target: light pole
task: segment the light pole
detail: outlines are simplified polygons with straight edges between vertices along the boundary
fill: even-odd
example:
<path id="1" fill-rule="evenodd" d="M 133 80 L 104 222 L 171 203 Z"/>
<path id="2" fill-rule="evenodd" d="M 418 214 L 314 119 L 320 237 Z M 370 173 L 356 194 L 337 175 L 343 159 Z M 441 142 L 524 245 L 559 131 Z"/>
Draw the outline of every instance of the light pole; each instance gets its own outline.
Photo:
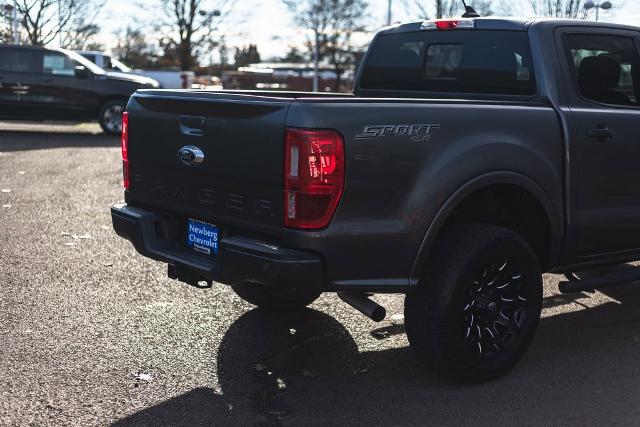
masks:
<path id="1" fill-rule="evenodd" d="M 62 29 L 62 21 L 63 23 L 62 14 L 62 0 L 58 0 L 58 15 L 59 35 L 59 41 L 60 47 L 63 47 L 64 41 L 64 39 Z"/>
<path id="2" fill-rule="evenodd" d="M 313 85 L 312 89 L 314 93 L 319 91 L 319 59 L 320 39 L 320 35 L 318 31 L 314 29 L 314 34 L 315 38 L 314 42 L 313 59 L 314 72 L 313 81 Z"/>
<path id="3" fill-rule="evenodd" d="M 388 0 L 388 5 L 387 22 L 387 26 L 391 26 L 392 20 L 392 0 Z"/>
<path id="4" fill-rule="evenodd" d="M 199 15 L 209 21 L 207 26 L 210 26 L 214 18 L 219 17 L 223 14 L 221 12 L 219 9 L 215 9 L 210 12 L 201 9 L 198 11 Z M 210 56 L 209 73 L 212 79 L 213 77 L 213 66 L 214 48 L 214 44 L 211 40 L 209 41 L 210 47 Z M 220 69 L 222 74 L 224 67 L 224 59 L 221 54 L 221 64 Z M 224 34 L 221 37 L 222 44 L 224 44 Z M 213 31 L 218 30 L 214 26 Z"/>
<path id="5" fill-rule="evenodd" d="M 13 32 L 14 44 L 19 44 L 18 22 L 17 13 L 18 12 L 17 7 L 17 0 L 13 0 L 12 21 L 12 28 Z"/>
<path id="6" fill-rule="evenodd" d="M 610 10 L 613 6 L 611 2 L 610 1 L 606 1 L 601 3 L 594 3 L 594 2 L 590 0 L 590 1 L 586 2 L 584 6 L 586 13 L 590 10 L 595 8 L 596 12 L 596 21 L 599 21 L 599 11 L 600 9 L 605 10 Z"/>

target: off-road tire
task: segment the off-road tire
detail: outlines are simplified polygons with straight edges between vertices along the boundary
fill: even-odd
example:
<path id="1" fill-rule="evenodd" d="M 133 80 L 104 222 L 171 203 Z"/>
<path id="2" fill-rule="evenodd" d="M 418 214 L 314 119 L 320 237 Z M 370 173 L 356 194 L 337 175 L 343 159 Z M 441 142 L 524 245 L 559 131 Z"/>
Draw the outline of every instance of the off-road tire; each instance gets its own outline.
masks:
<path id="1" fill-rule="evenodd" d="M 422 280 L 416 290 L 408 294 L 405 300 L 405 318 L 407 335 L 411 346 L 421 361 L 434 372 L 464 382 L 475 383 L 496 379 L 511 370 L 523 356 L 534 336 L 540 317 L 542 302 L 542 276 L 537 258 L 528 244 L 518 233 L 508 229 L 491 225 L 469 223 L 449 227 L 442 233 L 425 268 Z M 497 318 L 501 323 L 493 323 L 497 304 L 501 314 Z M 497 278 L 491 283 L 487 276 L 495 273 Z M 509 266 L 507 271 L 499 270 L 503 262 Z M 521 304 L 510 320 L 512 310 Z M 490 327 L 487 332 L 481 325 Z"/>

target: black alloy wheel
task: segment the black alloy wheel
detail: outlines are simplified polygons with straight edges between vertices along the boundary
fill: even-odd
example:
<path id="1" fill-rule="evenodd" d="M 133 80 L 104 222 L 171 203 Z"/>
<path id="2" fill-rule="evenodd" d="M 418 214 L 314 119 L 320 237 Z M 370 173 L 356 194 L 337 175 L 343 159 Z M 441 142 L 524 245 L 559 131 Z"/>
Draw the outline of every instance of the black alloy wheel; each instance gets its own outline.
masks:
<path id="1" fill-rule="evenodd" d="M 492 263 L 478 271 L 469 289 L 467 300 L 463 309 L 465 326 L 464 333 L 466 342 L 481 357 L 487 357 L 499 353 L 514 342 L 525 327 L 529 316 L 529 301 L 530 297 L 527 293 L 527 289 L 523 289 L 523 275 L 520 268 L 508 257 L 504 262 Z"/>
<path id="2" fill-rule="evenodd" d="M 522 358 L 534 336 L 540 317 L 542 305 L 542 277 L 537 257 L 523 237 L 513 230 L 488 224 L 467 223 L 454 225 L 443 231 L 430 256 L 417 289 L 407 294 L 405 301 L 405 325 L 408 338 L 419 359 L 428 367 L 439 374 L 472 383 L 492 380 L 506 374 Z"/>

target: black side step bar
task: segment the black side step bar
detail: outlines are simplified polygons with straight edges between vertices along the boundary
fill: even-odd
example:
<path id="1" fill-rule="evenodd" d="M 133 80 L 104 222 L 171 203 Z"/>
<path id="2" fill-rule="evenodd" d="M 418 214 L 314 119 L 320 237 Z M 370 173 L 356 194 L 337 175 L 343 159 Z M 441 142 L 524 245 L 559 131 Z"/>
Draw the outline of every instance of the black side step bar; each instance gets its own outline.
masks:
<path id="1" fill-rule="evenodd" d="M 636 268 L 624 269 L 620 271 L 613 271 L 607 274 L 590 278 L 566 281 L 561 281 L 559 284 L 559 289 L 561 293 L 574 293 L 591 291 L 609 286 L 625 283 L 640 281 L 640 269 Z"/>

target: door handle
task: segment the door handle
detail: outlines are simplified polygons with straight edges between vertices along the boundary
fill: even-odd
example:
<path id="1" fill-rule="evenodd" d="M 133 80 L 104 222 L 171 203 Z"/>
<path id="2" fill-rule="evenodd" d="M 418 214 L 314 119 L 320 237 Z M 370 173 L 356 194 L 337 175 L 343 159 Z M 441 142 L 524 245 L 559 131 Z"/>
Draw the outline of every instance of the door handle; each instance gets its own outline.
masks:
<path id="1" fill-rule="evenodd" d="M 604 125 L 603 127 L 596 128 L 587 130 L 587 136 L 593 138 L 606 142 L 614 138 L 615 132 Z"/>

